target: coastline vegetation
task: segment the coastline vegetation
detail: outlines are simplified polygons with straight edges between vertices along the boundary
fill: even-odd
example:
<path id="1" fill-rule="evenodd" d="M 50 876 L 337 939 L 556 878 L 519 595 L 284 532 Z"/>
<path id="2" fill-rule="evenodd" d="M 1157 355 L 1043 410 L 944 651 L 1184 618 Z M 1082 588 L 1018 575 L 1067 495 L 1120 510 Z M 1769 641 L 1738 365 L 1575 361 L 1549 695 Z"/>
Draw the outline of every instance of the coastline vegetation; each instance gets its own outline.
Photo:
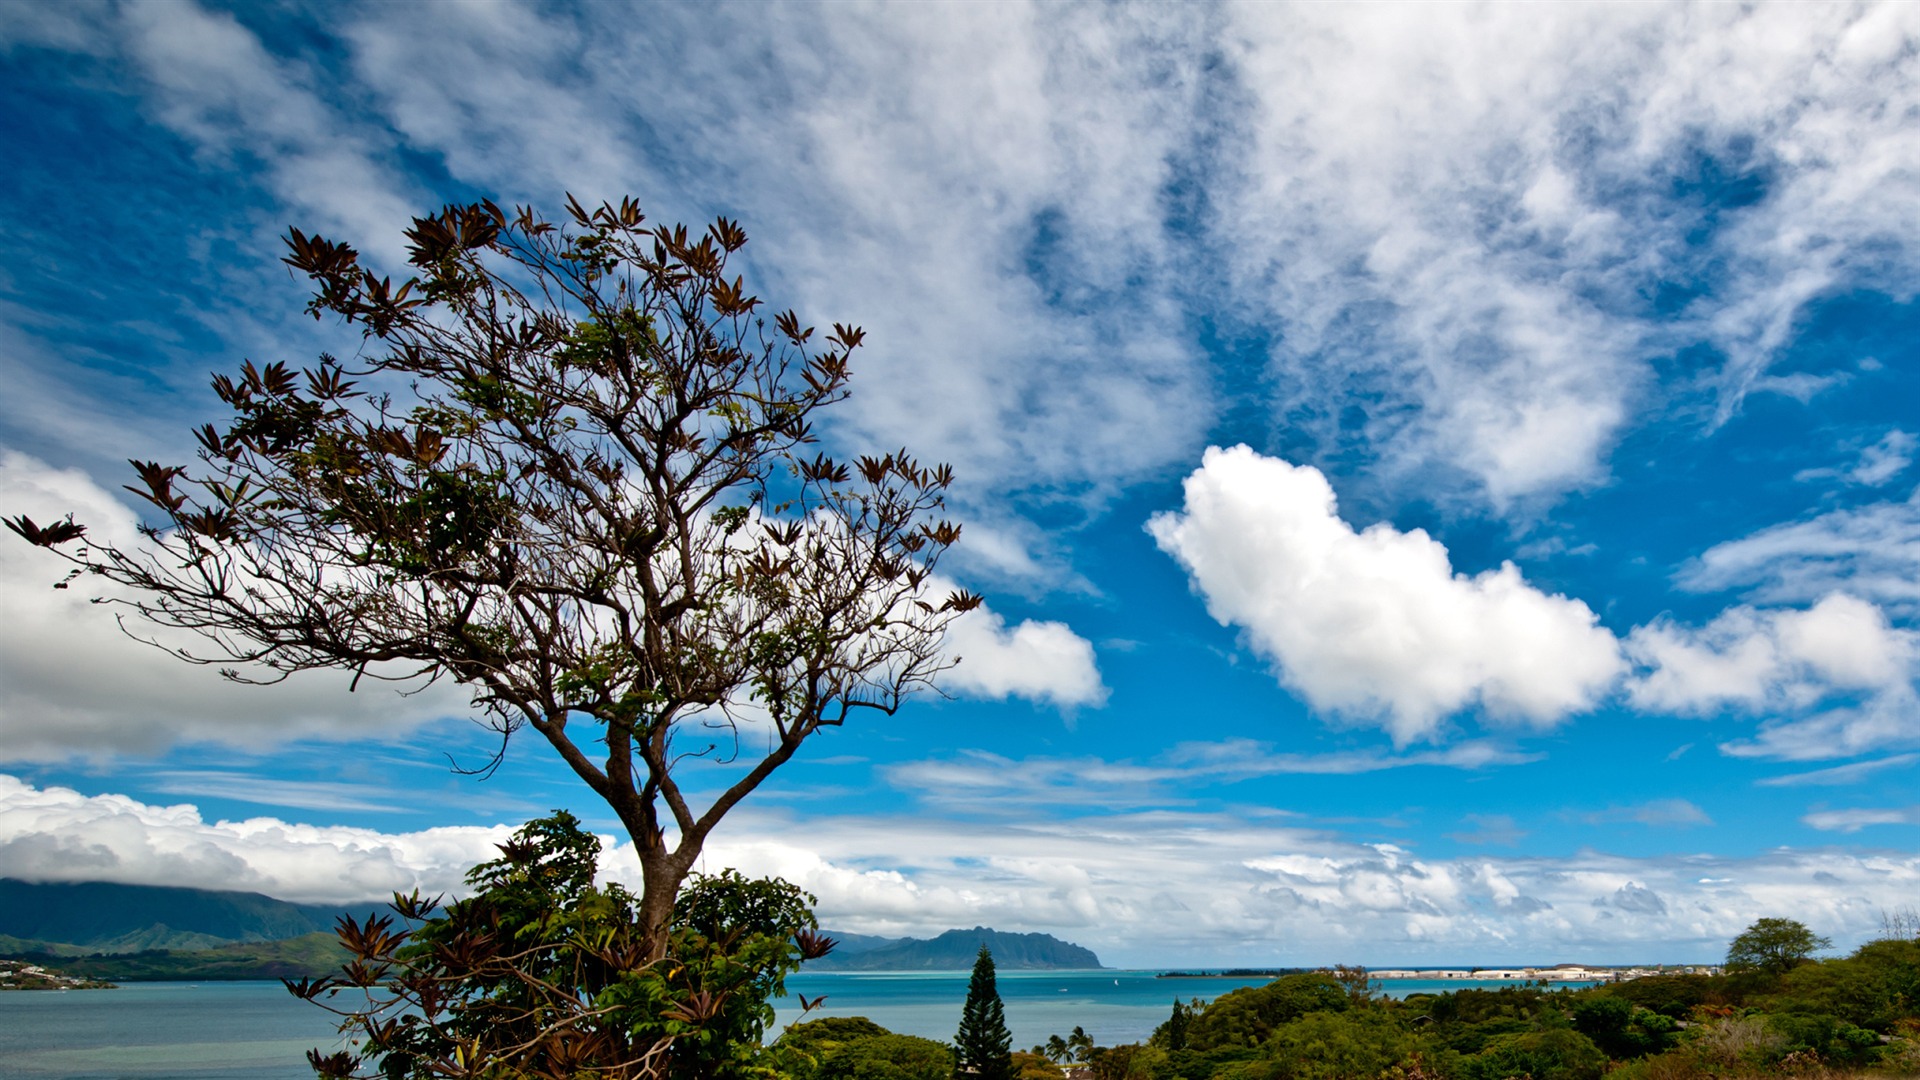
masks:
<path id="1" fill-rule="evenodd" d="M 1175 1002 L 1169 1019 L 1144 1043 L 1103 1048 L 1084 1038 L 1055 1038 L 1033 1050 L 1089 1080 L 1599 1080 L 1740 1080 L 1756 1077 L 1910 1077 L 1920 1073 L 1920 942 L 1909 935 L 1870 941 L 1847 957 L 1815 961 L 1807 954 L 1825 943 L 1795 922 L 1764 919 L 1734 941 L 1725 973 L 1660 975 L 1575 990 L 1532 985 L 1418 994 L 1397 1001 L 1376 996 L 1350 977 L 1353 970 L 1288 974 L 1264 986 L 1235 990 L 1210 1002 Z"/>
<path id="2" fill-rule="evenodd" d="M 42 965 L 25 961 L 0 959 L 0 991 L 23 990 L 109 989 L 114 987 L 113 983 L 46 968 Z"/>

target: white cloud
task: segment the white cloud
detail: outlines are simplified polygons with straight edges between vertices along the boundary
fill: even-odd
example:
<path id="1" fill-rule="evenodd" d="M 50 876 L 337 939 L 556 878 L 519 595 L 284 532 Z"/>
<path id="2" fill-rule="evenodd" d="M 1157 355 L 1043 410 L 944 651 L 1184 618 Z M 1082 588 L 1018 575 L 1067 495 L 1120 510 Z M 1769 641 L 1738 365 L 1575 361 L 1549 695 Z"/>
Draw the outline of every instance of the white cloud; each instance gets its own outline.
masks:
<path id="1" fill-rule="evenodd" d="M 1920 754 L 1908 753 L 1794 774 L 1768 778 L 1757 781 L 1757 785 L 1770 787 L 1815 785 L 1826 786 L 1837 786 L 1855 783 L 1874 773 L 1890 769 L 1902 768 L 1920 761 Z"/>
<path id="2" fill-rule="evenodd" d="M 1920 634 L 1893 627 L 1878 607 L 1850 595 L 1835 593 L 1804 610 L 1761 610 L 1743 606 L 1729 609 L 1702 628 L 1681 627 L 1663 619 L 1635 629 L 1627 638 L 1627 653 L 1640 670 L 1628 681 L 1628 700 L 1643 710 L 1704 716 L 1727 709 L 1776 714 L 1752 741 L 1725 744 L 1722 750 L 1739 755 L 1806 759 L 1847 756 L 1920 740 L 1920 726 L 1913 719 L 1915 665 L 1920 662 Z"/>
<path id="3" fill-rule="evenodd" d="M 1173 152 L 1190 139 L 1203 47 L 1178 10 L 1013 4 L 920 4 L 907 18 L 800 7 L 661 10 L 640 35 L 614 10 L 557 16 L 523 7 L 360 9 L 341 31 L 375 110 L 415 149 L 438 155 L 465 184 L 551 206 L 564 188 L 597 200 L 634 190 L 658 220 L 737 215 L 754 237 L 748 276 L 776 306 L 794 306 L 808 319 L 859 323 L 870 333 L 856 360 L 856 396 L 824 432 L 848 447 L 901 447 L 957 467 L 956 499 L 992 508 L 1007 494 L 1041 489 L 1099 496 L 1192 450 L 1210 414 L 1206 381 L 1171 296 L 1170 246 L 1158 212 Z"/>
<path id="4" fill-rule="evenodd" d="M 100 881 L 254 891 L 296 902 L 356 903 L 418 888 L 428 893 L 456 891 L 467 868 L 497 854 L 493 845 L 507 838 L 510 827 L 440 827 L 409 833 L 387 833 L 346 827 L 301 825 L 270 818 L 207 822 L 193 805 L 154 806 L 116 795 L 85 796 L 64 787 L 37 788 L 0 773 L 0 875 L 39 881 Z"/>
<path id="5" fill-rule="evenodd" d="M 1675 575 L 1679 587 L 1700 593 L 1745 587 L 1754 599 L 1770 603 L 1806 603 L 1840 590 L 1877 602 L 1890 610 L 1907 614 L 1920 613 L 1920 488 L 1907 499 L 1829 512 L 1808 520 L 1772 526 L 1748 536 L 1713 546 Z"/>
<path id="6" fill-rule="evenodd" d="M 1706 383 L 1722 419 L 1754 388 L 1809 394 L 1834 381 L 1823 373 L 1768 374 L 1808 303 L 1851 286 L 1909 296 L 1917 280 L 1920 139 L 1906 119 L 1920 102 L 1920 69 L 1909 63 L 1920 15 L 1911 5 L 1678 5 L 1346 6 L 1243 4 L 1226 8 L 1223 47 L 1250 108 L 1243 137 L 1228 144 L 1213 197 L 1218 249 L 1251 316 L 1276 330 L 1273 367 L 1287 424 L 1311 430 L 1327 454 L 1367 454 L 1400 490 L 1464 474 L 1495 504 L 1545 498 L 1604 480 L 1611 446 L 1625 427 L 1668 410 L 1701 387 L 1659 384 L 1654 359 L 1702 343 L 1725 360 Z"/>
<path id="7" fill-rule="evenodd" d="M 1912 463 L 1917 441 L 1914 435 L 1898 429 L 1890 430 L 1879 442 L 1862 450 L 1859 460 L 1847 476 L 1856 483 L 1878 486 L 1889 482 L 1905 470 Z"/>
<path id="8" fill-rule="evenodd" d="M 1713 821 L 1701 808 L 1687 800 L 1679 798 L 1665 798 L 1629 806 L 1612 807 L 1586 816 L 1585 820 L 1592 824 L 1628 822 L 1654 827 L 1686 827 L 1712 825 Z"/>
<path id="9" fill-rule="evenodd" d="M 1471 577 L 1453 572 L 1446 548 L 1419 529 L 1404 533 L 1383 522 L 1358 533 L 1338 516 L 1333 491 L 1319 470 L 1263 456 L 1243 447 L 1207 450 L 1201 468 L 1186 479 L 1183 511 L 1156 515 L 1147 526 L 1161 548 L 1184 565 L 1216 621 L 1244 629 L 1251 645 L 1275 664 L 1280 679 L 1316 708 L 1381 723 L 1400 744 L 1436 737 L 1445 717 L 1478 704 L 1490 714 L 1544 728 L 1594 706 L 1622 670 L 1618 645 L 1583 602 L 1542 592 L 1527 584 L 1512 563 Z"/>
<path id="10" fill-rule="evenodd" d="M 783 875 L 820 896 L 820 916 L 828 926 L 859 932 L 929 935 L 959 925 L 1051 932 L 1094 948 L 1109 964 L 1404 963 L 1472 955 L 1478 962 L 1630 961 L 1652 952 L 1675 959 L 1716 959 L 1730 937 L 1761 914 L 1797 918 L 1846 943 L 1877 931 L 1879 910 L 1905 903 L 1920 882 L 1920 856 L 1778 849 L 1753 857 L 1629 858 L 1588 851 L 1569 856 L 1430 859 L 1397 845 L 1356 843 L 1239 807 L 1216 813 L 1153 811 L 1024 823 L 850 815 L 791 818 L 744 806 L 709 847 L 702 869 Z M 0 775 L 0 873 L 40 880 L 101 880 L 248 889 L 295 900 L 346 903 L 378 898 L 395 889 L 454 890 L 468 865 L 493 856 L 506 828 L 442 828 L 406 833 L 295 825 L 269 818 L 206 822 L 191 805 L 151 806 L 117 795 L 84 796 L 62 788 L 39 789 Z M 607 877 L 631 882 L 634 861 L 623 843 L 602 860 Z"/>
<path id="11" fill-rule="evenodd" d="M 1803 822 L 1816 829 L 1853 833 L 1870 826 L 1891 825 L 1920 825 L 1920 805 L 1903 808 L 1864 808 L 1812 811 L 1803 817 Z"/>
<path id="12" fill-rule="evenodd" d="M 1893 628 L 1882 610 L 1858 598 L 1836 592 L 1806 610 L 1760 610 L 1743 606 L 1728 609 L 1703 628 L 1685 628 L 1663 619 L 1635 629 L 1626 640 L 1629 656 L 1651 670 L 1630 682 L 1629 697 L 1638 707 L 1684 713 L 1709 713 L 1728 706 L 1802 708 L 1835 691 L 1892 691 L 1908 686 L 1918 652 L 1914 633 Z"/>
<path id="13" fill-rule="evenodd" d="M 1065 708 L 1105 703 L 1108 692 L 1101 679 L 1092 645 L 1062 622 L 1025 620 L 1010 629 L 1002 616 L 984 606 L 959 617 L 948 629 L 943 650 L 961 662 L 941 675 L 939 685 L 966 696 L 993 698 L 1020 697 Z"/>
<path id="14" fill-rule="evenodd" d="M 258 747 L 305 738 L 339 739 L 398 738 L 434 718 L 469 715 L 466 695 L 450 685 L 439 685 L 407 698 L 385 683 L 365 682 L 350 694 L 346 675 L 310 672 L 273 687 L 237 685 L 221 678 L 214 668 L 190 665 L 121 631 L 114 607 L 90 603 L 93 597 L 108 594 L 98 579 L 82 576 L 65 589 L 53 588 L 65 575 L 67 565 L 7 532 L 0 536 L 0 640 L 0 760 L 48 760 L 158 751 L 171 745 L 207 741 Z M 24 514 L 43 524 L 73 513 L 95 539 L 129 549 L 142 545 L 133 512 L 80 471 L 55 469 L 24 455 L 0 450 L 0 512 L 9 517 Z M 163 638 L 169 646 L 193 648 L 199 641 L 182 634 Z M 129 628 L 146 636 L 151 630 L 128 613 Z"/>

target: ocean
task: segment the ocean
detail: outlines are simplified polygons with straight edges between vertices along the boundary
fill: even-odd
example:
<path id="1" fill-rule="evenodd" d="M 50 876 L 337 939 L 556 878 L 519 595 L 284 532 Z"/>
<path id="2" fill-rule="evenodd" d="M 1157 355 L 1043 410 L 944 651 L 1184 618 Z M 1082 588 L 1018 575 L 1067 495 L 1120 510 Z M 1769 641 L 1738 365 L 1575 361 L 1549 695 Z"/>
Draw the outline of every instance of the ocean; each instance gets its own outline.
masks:
<path id="1" fill-rule="evenodd" d="M 0 1080 L 311 1080 L 305 1050 L 338 1046 L 333 1018 L 318 1007 L 292 998 L 278 982 L 130 983 L 113 990 L 0 992 Z M 1015 1048 L 1028 1048 L 1081 1026 L 1102 1046 L 1144 1040 L 1170 1013 L 1173 1000 L 1212 999 L 1238 987 L 1264 984 L 1265 978 L 1156 978 L 1156 971 L 1004 971 L 997 978 Z M 777 1030 L 798 1017 L 797 993 L 825 1000 L 808 1018 L 863 1015 L 896 1032 L 950 1041 L 956 1030 L 969 976 L 964 972 L 799 974 L 788 980 L 789 996 L 778 1002 Z M 1453 980 L 1381 983 L 1388 995 L 1513 984 Z"/>

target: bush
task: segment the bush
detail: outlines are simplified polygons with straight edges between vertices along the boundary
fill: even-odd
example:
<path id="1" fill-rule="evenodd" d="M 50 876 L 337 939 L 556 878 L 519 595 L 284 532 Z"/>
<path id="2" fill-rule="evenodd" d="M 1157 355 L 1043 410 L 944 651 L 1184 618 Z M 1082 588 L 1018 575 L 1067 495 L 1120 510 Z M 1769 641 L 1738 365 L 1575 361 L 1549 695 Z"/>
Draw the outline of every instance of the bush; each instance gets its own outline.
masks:
<path id="1" fill-rule="evenodd" d="M 1786 1041 L 1780 1034 L 1770 1029 L 1763 1018 L 1756 1016 L 1732 1016 L 1700 1023 L 1689 1029 L 1682 1038 L 1682 1048 L 1706 1068 L 1715 1071 L 1756 1070 L 1775 1062 L 1783 1055 Z"/>
<path id="2" fill-rule="evenodd" d="M 1062 1080 L 1066 1075 L 1060 1068 L 1049 1061 L 1042 1055 L 1024 1051 L 1016 1051 L 1011 1054 L 1012 1080 Z"/>
<path id="3" fill-rule="evenodd" d="M 1532 1080 L 1596 1080 L 1604 1074 L 1608 1064 L 1606 1056 L 1590 1039 L 1575 1030 L 1560 1028 L 1497 1037 L 1490 1042 L 1483 1053 L 1462 1063 L 1468 1080 L 1506 1080 L 1517 1077 L 1528 1077 Z"/>
<path id="4" fill-rule="evenodd" d="M 791 1025 L 771 1049 L 775 1066 L 794 1080 L 949 1080 L 953 1073 L 952 1050 L 943 1043 L 921 1038 L 896 1034 L 864 1017 L 835 1017 Z"/>
<path id="5" fill-rule="evenodd" d="M 943 1043 L 918 1037 L 888 1033 L 843 1043 L 821 1057 L 818 1076 L 819 1080 L 948 1080 L 953 1074 L 953 1057 L 951 1049 Z"/>
<path id="6" fill-rule="evenodd" d="M 1803 1013 L 1781 1013 L 1768 1017 L 1769 1025 L 1782 1036 L 1788 1053 L 1811 1053 L 1823 1060 L 1854 1065 L 1866 1064 L 1877 1058 L 1880 1048 L 1879 1038 L 1875 1033 L 1830 1015 Z"/>
<path id="7" fill-rule="evenodd" d="M 1378 1077 L 1392 1067 L 1408 1060 L 1416 1048 L 1413 1039 L 1392 1015 L 1384 1011 L 1366 1010 L 1341 1013 L 1315 1012 L 1277 1028 L 1265 1046 L 1266 1058 L 1243 1073 L 1252 1080 L 1341 1080 Z"/>
<path id="8" fill-rule="evenodd" d="M 1661 1014 L 1638 1008 L 1626 999 L 1609 995 L 1595 995 L 1576 1002 L 1572 1014 L 1574 1028 L 1587 1036 L 1612 1059 L 1630 1059 L 1662 1052 L 1670 1046 L 1678 1029 L 1675 1021 Z"/>

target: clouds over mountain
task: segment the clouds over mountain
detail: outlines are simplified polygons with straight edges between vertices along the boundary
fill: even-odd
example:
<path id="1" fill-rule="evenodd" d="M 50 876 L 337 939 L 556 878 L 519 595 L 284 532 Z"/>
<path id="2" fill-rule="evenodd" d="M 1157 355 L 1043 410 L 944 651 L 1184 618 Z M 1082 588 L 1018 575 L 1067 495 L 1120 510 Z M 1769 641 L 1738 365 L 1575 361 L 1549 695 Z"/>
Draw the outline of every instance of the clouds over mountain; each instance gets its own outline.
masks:
<path id="1" fill-rule="evenodd" d="M 1879 909 L 1903 903 L 1920 881 L 1920 859 L 1780 848 L 1752 857 L 1629 858 L 1588 851 L 1561 859 L 1504 855 L 1430 859 L 1397 845 L 1354 843 L 1282 818 L 1259 819 L 1241 813 L 1114 812 L 1047 823 L 837 815 L 794 821 L 754 811 L 710 848 L 704 865 L 784 876 L 819 896 L 822 920 L 858 932 L 927 934 L 962 924 L 1069 933 L 1121 964 L 1397 962 L 1452 960 L 1551 962 L 1569 954 L 1600 961 L 1717 958 L 1727 939 L 1760 913 L 1800 918 L 1843 940 L 1876 928 Z M 9 874 L 36 880 L 98 880 L 248 889 L 299 901 L 352 903 L 397 889 L 456 890 L 464 867 L 490 856 L 507 829 L 442 827 L 407 833 L 298 825 L 270 818 L 206 822 L 191 805 L 152 806 L 119 796 L 85 797 L 61 788 L 40 789 L 0 775 L 0 853 Z M 638 870 L 630 851 L 618 844 L 603 859 L 603 874 L 630 883 Z"/>

